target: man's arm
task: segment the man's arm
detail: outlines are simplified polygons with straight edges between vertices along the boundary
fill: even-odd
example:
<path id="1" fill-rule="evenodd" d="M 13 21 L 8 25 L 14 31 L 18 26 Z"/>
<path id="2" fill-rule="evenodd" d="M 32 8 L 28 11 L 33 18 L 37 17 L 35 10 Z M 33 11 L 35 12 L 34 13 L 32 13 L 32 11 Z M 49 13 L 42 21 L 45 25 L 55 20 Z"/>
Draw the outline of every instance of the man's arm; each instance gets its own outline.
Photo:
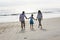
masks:
<path id="1" fill-rule="evenodd" d="M 26 15 L 24 15 L 26 19 L 27 19 Z"/>

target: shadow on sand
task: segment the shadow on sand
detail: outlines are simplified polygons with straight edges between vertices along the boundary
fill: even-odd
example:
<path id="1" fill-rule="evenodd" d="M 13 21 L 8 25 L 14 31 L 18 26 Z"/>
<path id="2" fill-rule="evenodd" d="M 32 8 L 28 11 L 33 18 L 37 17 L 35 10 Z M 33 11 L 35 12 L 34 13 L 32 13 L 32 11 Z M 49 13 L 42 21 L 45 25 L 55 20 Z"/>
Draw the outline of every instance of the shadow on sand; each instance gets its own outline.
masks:
<path id="1" fill-rule="evenodd" d="M 21 31 L 18 32 L 20 33 L 25 33 L 25 30 L 21 30 Z"/>
<path id="2" fill-rule="evenodd" d="M 31 31 L 37 31 L 35 29 L 31 29 Z"/>
<path id="3" fill-rule="evenodd" d="M 46 29 L 42 29 L 40 30 L 47 31 Z"/>

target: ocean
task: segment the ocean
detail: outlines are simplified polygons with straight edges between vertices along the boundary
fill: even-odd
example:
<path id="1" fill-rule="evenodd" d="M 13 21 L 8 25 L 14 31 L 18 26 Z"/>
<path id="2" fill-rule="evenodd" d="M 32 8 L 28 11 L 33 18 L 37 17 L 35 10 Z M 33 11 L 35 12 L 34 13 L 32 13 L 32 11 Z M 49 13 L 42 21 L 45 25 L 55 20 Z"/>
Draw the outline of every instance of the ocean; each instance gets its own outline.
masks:
<path id="1" fill-rule="evenodd" d="M 17 13 L 13 12 L 15 13 L 8 11 L 4 12 L 6 11 L 1 11 L 0 9 L 0 23 L 13 22 L 19 21 L 19 14 L 20 14 L 22 13 Z M 47 9 L 45 10 L 46 9 L 42 10 L 43 18 L 44 19 L 53 18 L 60 17 L 60 9 Z M 25 13 L 28 18 L 29 18 L 32 13 L 33 13 L 35 19 L 37 15 L 37 12 L 31 12 L 29 13 Z"/>

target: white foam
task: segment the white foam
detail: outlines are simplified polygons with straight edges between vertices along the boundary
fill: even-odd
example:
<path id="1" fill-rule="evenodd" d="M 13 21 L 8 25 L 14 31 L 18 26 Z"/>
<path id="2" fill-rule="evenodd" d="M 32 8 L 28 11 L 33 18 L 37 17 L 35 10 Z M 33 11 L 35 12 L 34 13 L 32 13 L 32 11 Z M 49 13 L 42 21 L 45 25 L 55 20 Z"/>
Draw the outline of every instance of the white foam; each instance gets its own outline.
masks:
<path id="1" fill-rule="evenodd" d="M 3 22 L 14 22 L 19 21 L 19 15 L 17 16 L 0 16 L 0 23 Z M 43 19 L 53 18 L 60 17 L 60 14 L 58 13 L 43 13 Z M 30 17 L 32 15 L 30 14 L 26 14 L 27 17 Z M 38 14 L 34 14 L 35 19 L 37 15 Z"/>

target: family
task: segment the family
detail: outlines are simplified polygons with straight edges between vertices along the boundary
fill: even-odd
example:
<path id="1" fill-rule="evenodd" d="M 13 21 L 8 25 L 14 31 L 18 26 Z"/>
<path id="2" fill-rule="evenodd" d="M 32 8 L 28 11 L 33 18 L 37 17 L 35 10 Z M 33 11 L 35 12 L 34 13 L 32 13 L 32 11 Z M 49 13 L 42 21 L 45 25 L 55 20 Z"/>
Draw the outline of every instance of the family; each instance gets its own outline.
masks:
<path id="1" fill-rule="evenodd" d="M 25 12 L 26 11 L 22 11 L 22 14 L 20 14 L 19 19 L 19 20 L 21 23 L 21 30 L 25 30 L 25 19 L 23 18 L 29 19 L 30 19 L 30 28 L 31 30 L 35 28 L 33 28 L 34 21 L 32 20 L 38 20 L 39 24 L 38 23 L 38 28 L 42 29 L 42 25 L 41 22 L 42 18 L 42 14 L 40 10 L 38 10 L 37 18 L 36 19 L 32 16 L 34 15 L 32 13 L 31 16 L 28 18 L 26 17 Z"/>

